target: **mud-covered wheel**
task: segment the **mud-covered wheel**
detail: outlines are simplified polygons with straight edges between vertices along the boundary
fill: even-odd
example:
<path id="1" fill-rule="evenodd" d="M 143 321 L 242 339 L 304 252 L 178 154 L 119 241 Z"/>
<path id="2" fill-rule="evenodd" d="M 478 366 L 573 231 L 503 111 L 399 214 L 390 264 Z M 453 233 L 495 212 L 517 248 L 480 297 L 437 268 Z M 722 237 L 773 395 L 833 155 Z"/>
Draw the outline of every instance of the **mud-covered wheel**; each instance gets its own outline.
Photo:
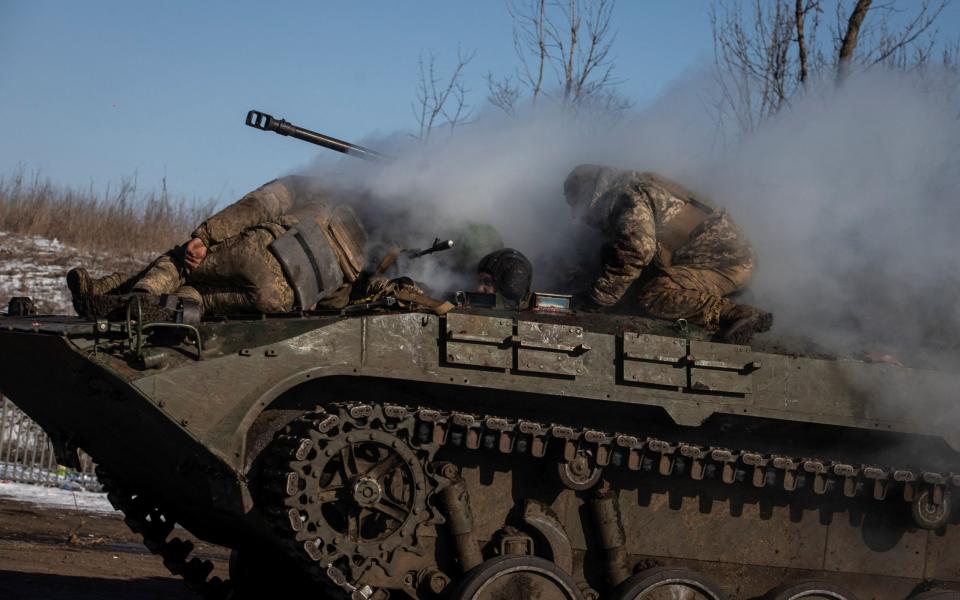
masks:
<path id="1" fill-rule="evenodd" d="M 558 463 L 558 475 L 562 484 L 572 490 L 583 491 L 594 487 L 600 480 L 603 471 L 596 464 L 591 452 L 581 449 L 572 460 Z"/>
<path id="2" fill-rule="evenodd" d="M 535 598 L 539 600 L 584 600 L 572 577 L 553 563 L 542 558 L 529 556 L 501 556 L 484 562 L 470 571 L 457 587 L 451 596 L 452 600 L 497 600 L 509 598 Z"/>
<path id="3" fill-rule="evenodd" d="M 946 525 L 951 515 L 952 505 L 950 498 L 950 494 L 944 493 L 939 504 L 934 503 L 929 489 L 925 489 L 916 494 L 911 504 L 911 510 L 914 521 L 918 527 L 925 529 L 932 530 L 938 529 Z"/>
<path id="4" fill-rule="evenodd" d="M 856 596 L 844 587 L 833 583 L 817 580 L 808 580 L 785 584 L 772 591 L 768 596 L 772 600 L 856 600 Z"/>
<path id="5" fill-rule="evenodd" d="M 432 492 L 425 465 L 430 461 L 437 447 L 414 440 L 414 417 L 406 413 L 387 416 L 383 405 L 335 404 L 322 411 L 306 413 L 278 433 L 269 447 L 262 474 L 263 501 L 276 529 L 282 536 L 282 549 L 318 581 L 327 581 L 326 566 L 333 565 L 354 585 L 375 564 L 392 573 L 395 555 L 399 550 L 415 553 L 421 552 L 417 530 L 420 524 L 432 518 L 427 496 Z"/>
<path id="6" fill-rule="evenodd" d="M 611 600 L 725 600 L 725 596 L 717 585 L 701 574 L 686 568 L 659 567 L 643 571 L 631 577 L 619 585 L 612 594 Z"/>

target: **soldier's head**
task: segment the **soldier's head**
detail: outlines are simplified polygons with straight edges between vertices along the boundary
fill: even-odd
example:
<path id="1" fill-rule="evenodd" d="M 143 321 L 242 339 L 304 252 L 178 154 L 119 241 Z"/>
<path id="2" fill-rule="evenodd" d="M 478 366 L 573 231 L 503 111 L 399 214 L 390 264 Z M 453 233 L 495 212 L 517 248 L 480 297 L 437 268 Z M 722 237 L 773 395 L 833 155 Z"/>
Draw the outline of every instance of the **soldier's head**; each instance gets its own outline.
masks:
<path id="1" fill-rule="evenodd" d="M 487 255 L 481 259 L 477 267 L 478 275 L 478 291 L 482 293 L 498 293 L 508 300 L 519 302 L 529 295 L 532 281 L 533 271 L 531 263 L 522 253 L 510 248 L 503 248 Z"/>
<path id="2" fill-rule="evenodd" d="M 575 217 L 584 219 L 598 200 L 612 184 L 618 172 L 608 167 L 590 164 L 582 164 L 575 167 L 568 175 L 564 182 L 564 193 L 567 203 L 571 208 Z"/>

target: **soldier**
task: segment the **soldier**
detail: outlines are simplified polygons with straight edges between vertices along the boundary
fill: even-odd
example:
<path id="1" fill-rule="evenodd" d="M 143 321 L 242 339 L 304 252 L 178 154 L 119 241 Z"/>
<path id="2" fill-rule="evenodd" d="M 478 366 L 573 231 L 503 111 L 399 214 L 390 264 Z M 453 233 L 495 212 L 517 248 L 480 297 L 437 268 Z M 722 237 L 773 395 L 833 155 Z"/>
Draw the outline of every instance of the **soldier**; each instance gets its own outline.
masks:
<path id="1" fill-rule="evenodd" d="M 575 215 L 605 236 L 601 269 L 589 289 L 577 298 L 586 310 L 603 310 L 625 300 L 636 304 L 651 316 L 668 319 L 685 319 L 710 331 L 719 331 L 719 339 L 732 343 L 748 343 L 754 333 L 766 331 L 772 326 L 772 314 L 744 304 L 735 303 L 728 297 L 746 288 L 754 270 L 755 254 L 747 239 L 722 208 L 717 208 L 673 182 L 654 174 L 619 170 L 593 165 L 579 165 L 569 174 L 564 184 L 565 196 Z"/>
<path id="2" fill-rule="evenodd" d="M 526 307 L 529 303 L 533 270 L 530 261 L 521 253 L 511 248 L 502 248 L 483 257 L 479 262 L 477 267 L 478 277 L 478 292 L 498 294 L 508 301 L 520 307 Z"/>
<path id="3" fill-rule="evenodd" d="M 269 182 L 205 221 L 191 235 L 190 242 L 161 256 L 138 277 L 126 281 L 118 273 L 98 280 L 91 279 L 83 269 L 73 269 L 66 277 L 78 312 L 90 312 L 89 298 L 130 291 L 154 297 L 169 293 L 199 303 L 204 313 L 288 312 L 295 309 L 340 308 L 348 303 L 351 289 L 363 269 L 366 232 L 349 206 L 335 203 L 303 177 L 291 176 Z"/>

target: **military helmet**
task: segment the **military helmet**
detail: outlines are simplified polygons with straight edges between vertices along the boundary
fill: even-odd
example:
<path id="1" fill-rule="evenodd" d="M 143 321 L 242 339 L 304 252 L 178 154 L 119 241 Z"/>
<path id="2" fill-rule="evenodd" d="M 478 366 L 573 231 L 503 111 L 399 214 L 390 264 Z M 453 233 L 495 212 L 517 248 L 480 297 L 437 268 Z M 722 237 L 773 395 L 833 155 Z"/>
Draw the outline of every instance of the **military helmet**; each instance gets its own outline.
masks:
<path id="1" fill-rule="evenodd" d="M 530 292 L 533 274 L 532 264 L 522 253 L 511 248 L 504 248 L 484 256 L 477 265 L 477 272 L 486 273 L 493 277 L 498 292 L 506 299 L 518 302 L 523 300 Z"/>
<path id="2" fill-rule="evenodd" d="M 615 169 L 591 164 L 582 164 L 577 166 L 569 173 L 564 182 L 564 193 L 567 204 L 578 214 L 582 214 L 593 207 L 597 201 L 615 182 L 624 173 Z"/>

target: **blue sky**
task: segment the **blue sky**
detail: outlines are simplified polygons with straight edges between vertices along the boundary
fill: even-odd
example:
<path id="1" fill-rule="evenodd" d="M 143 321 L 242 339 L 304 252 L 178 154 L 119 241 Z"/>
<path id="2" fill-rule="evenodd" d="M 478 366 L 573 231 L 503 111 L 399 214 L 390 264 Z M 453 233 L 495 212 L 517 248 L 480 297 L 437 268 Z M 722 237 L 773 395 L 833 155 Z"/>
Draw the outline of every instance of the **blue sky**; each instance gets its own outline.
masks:
<path id="1" fill-rule="evenodd" d="M 172 192 L 189 197 L 229 200 L 271 178 L 307 162 L 322 151 L 296 141 L 255 131 L 242 125 L 247 109 L 256 108 L 335 136 L 354 140 L 416 127 L 410 106 L 415 94 L 418 55 L 422 49 L 438 52 L 442 68 L 453 60 L 458 46 L 478 54 L 466 71 L 471 103 L 481 105 L 485 96 L 484 73 L 509 74 L 515 67 L 510 18 L 502 1 L 426 0 L 415 2 L 226 2 L 36 1 L 0 0 L 0 175 L 8 175 L 21 166 L 67 185 L 100 187 L 136 175 L 141 189 L 157 188 L 164 175 Z M 615 9 L 617 40 L 614 48 L 622 92 L 642 106 L 685 70 L 710 61 L 712 51 L 706 1 L 622 0 Z M 953 7 L 944 28 L 958 30 L 960 10 Z"/>
<path id="2" fill-rule="evenodd" d="M 67 185 L 99 187 L 136 174 L 140 188 L 156 187 L 165 174 L 171 191 L 191 197 L 227 200 L 314 157 L 319 150 L 296 141 L 254 131 L 242 125 L 247 109 L 255 108 L 348 140 L 415 128 L 410 105 L 415 95 L 418 53 L 423 49 L 437 52 L 442 68 L 455 58 L 457 47 L 478 53 L 466 72 L 471 102 L 479 105 L 485 96 L 484 73 L 508 73 L 515 67 L 510 18 L 502 1 L 340 2 L 93 2 L 0 0 L 0 174 L 8 174 L 21 165 Z M 709 56 L 709 25 L 701 3 L 621 2 L 615 15 L 619 32 L 615 49 L 626 95 L 641 100 L 652 96 L 683 68 Z"/>

